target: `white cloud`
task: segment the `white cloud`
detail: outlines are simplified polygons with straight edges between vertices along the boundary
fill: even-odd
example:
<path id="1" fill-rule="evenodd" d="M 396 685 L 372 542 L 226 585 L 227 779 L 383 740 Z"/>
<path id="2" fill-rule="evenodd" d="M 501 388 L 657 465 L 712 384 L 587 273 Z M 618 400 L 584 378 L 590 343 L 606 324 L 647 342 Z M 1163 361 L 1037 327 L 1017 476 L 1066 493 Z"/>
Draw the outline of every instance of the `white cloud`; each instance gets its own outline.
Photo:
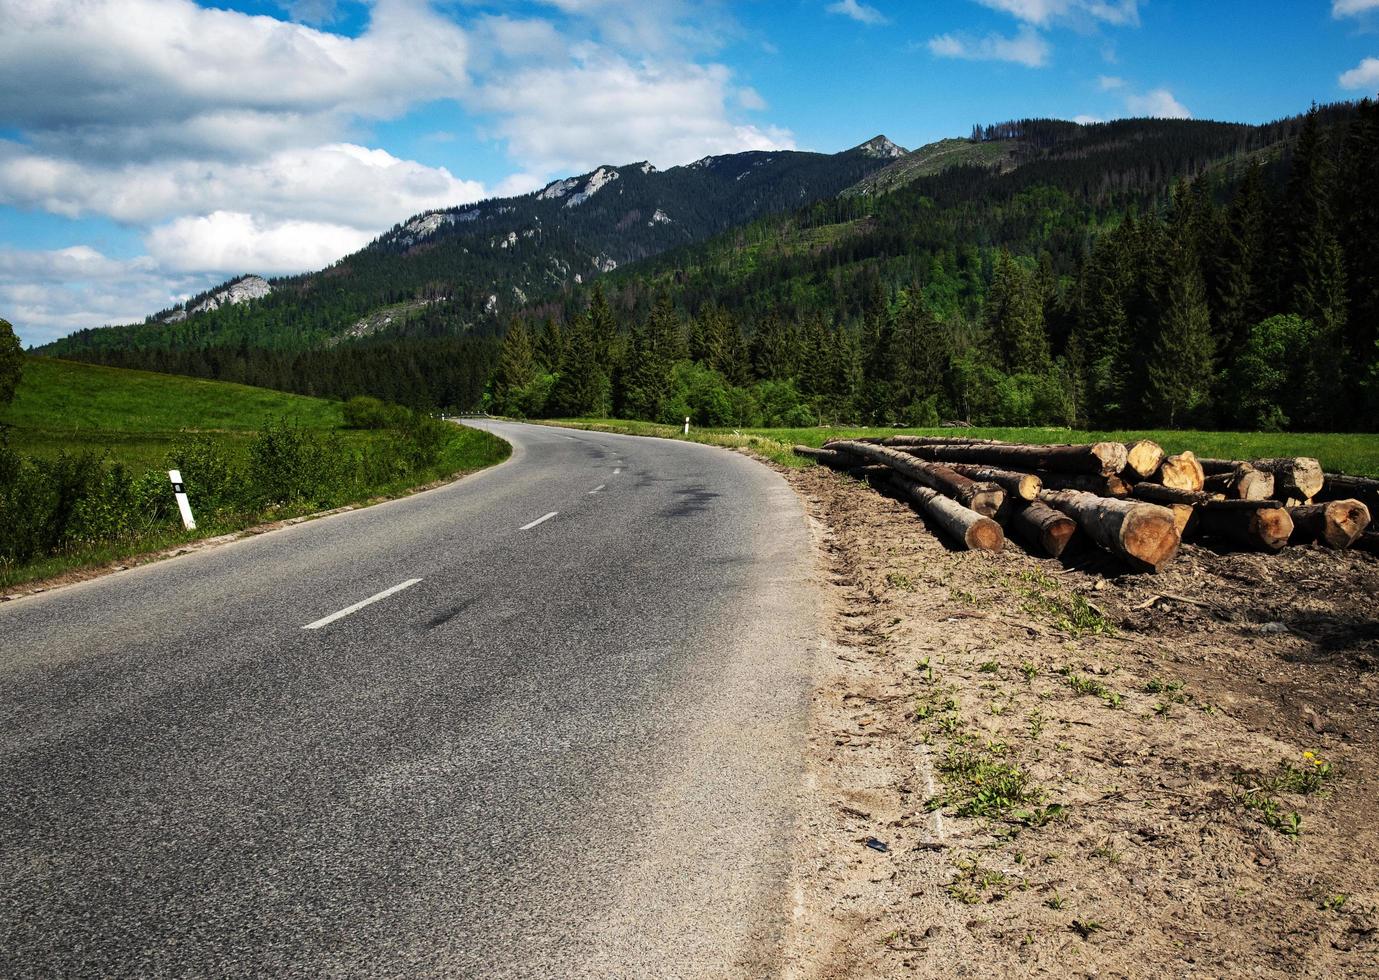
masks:
<path id="1" fill-rule="evenodd" d="M 1337 19 L 1349 16 L 1357 16 L 1370 11 L 1379 10 L 1379 0 L 1334 0 L 1332 7 L 1332 16 Z"/>
<path id="2" fill-rule="evenodd" d="M 881 25 L 889 23 L 889 19 L 876 8 L 867 4 L 858 2 L 858 0 L 839 0 L 828 5 L 826 9 L 829 13 L 841 15 L 867 25 Z"/>
<path id="3" fill-rule="evenodd" d="M 794 136 L 785 130 L 733 122 L 725 107 L 733 90 L 730 70 L 720 65 L 633 63 L 601 50 L 585 49 L 573 65 L 530 69 L 483 91 L 479 101 L 500 117 L 496 127 L 516 156 L 537 172 L 580 172 L 601 164 L 619 164 L 646 159 L 663 168 L 710 155 L 754 149 L 793 149 Z"/>
<path id="4" fill-rule="evenodd" d="M 169 276 L 148 256 L 127 260 L 112 259 L 85 245 L 57 250 L 21 250 L 0 246 L 0 305 L 26 345 L 43 344 L 76 330 L 114 323 L 139 322 L 149 313 L 166 308 L 216 282 L 217 276 Z"/>
<path id="5" fill-rule="evenodd" d="M 0 300 L 29 331 L 133 321 L 231 273 L 286 273 L 321 268 L 416 212 L 537 189 L 554 175 L 648 158 L 663 168 L 714 153 L 794 147 L 791 132 L 740 117 L 767 108 L 760 94 L 706 56 L 734 36 L 735 24 L 719 4 L 679 0 L 543 0 L 550 17 L 493 15 L 444 0 L 373 0 L 365 27 L 354 37 L 280 19 L 200 6 L 191 0 L 0 0 L 0 204 L 74 217 L 100 215 L 140 230 L 149 254 L 136 260 L 112 260 L 91 249 L 7 253 L 0 265 Z M 487 129 L 505 141 L 514 172 L 491 186 L 368 146 L 368 124 L 448 100 L 483 119 Z M 295 19 L 327 24 L 338 17 L 334 0 L 277 0 Z M 458 127 L 443 119 L 425 142 L 436 145 Z"/>
<path id="6" fill-rule="evenodd" d="M 345 117 L 385 118 L 418 101 L 460 96 L 467 91 L 467 37 L 458 27 L 415 0 L 378 0 L 367 29 L 356 39 L 274 19 L 200 7 L 188 0 L 55 0 L 43 3 L 5 4 L 0 15 L 0 118 L 19 129 L 44 133 L 50 146 L 64 142 L 73 153 L 123 154 L 173 151 L 164 144 L 170 134 L 189 144 L 203 138 L 214 152 L 224 152 L 226 141 L 244 137 L 280 139 L 284 128 L 299 128 L 305 119 L 310 132 L 318 132 L 331 119 L 341 126 Z"/>
<path id="7" fill-rule="evenodd" d="M 243 212 L 216 211 L 207 215 L 183 217 L 151 230 L 146 239 L 150 254 L 162 268 L 178 271 L 213 271 L 228 275 L 248 271 L 267 275 L 321 268 L 362 247 L 373 237 L 372 233 L 345 226 L 294 220 L 266 221 Z"/>
<path id="8" fill-rule="evenodd" d="M 1099 117 L 1084 114 L 1074 116 L 1073 121 L 1080 125 L 1086 126 L 1104 122 L 1105 120 Z"/>
<path id="9" fill-rule="evenodd" d="M 1141 95 L 1133 94 L 1126 97 L 1126 108 L 1132 115 L 1148 117 L 1186 119 L 1192 116 L 1188 108 L 1178 101 L 1167 88 L 1158 88 Z"/>
<path id="10" fill-rule="evenodd" d="M 0 141 L 0 203 L 43 210 L 72 217 L 97 214 L 136 226 L 181 214 L 229 209 L 380 229 L 422 210 L 473 201 L 486 196 L 484 185 L 455 178 L 449 171 L 397 158 L 385 151 L 346 143 L 279 151 L 261 160 L 144 162 L 110 166 L 36 154 L 13 142 Z"/>
<path id="11" fill-rule="evenodd" d="M 1123 88 L 1127 83 L 1123 78 L 1112 76 L 1102 75 L 1097 78 L 1099 88 L 1103 91 L 1110 91 Z"/>
<path id="12" fill-rule="evenodd" d="M 1117 26 L 1133 26 L 1139 23 L 1138 9 L 1140 0 L 976 0 L 982 5 L 1011 15 L 1026 23 L 1042 27 L 1057 21 L 1069 21 L 1075 23 L 1099 22 Z"/>
<path id="13" fill-rule="evenodd" d="M 1379 58 L 1364 58 L 1358 66 L 1341 74 L 1338 79 L 1340 86 L 1351 90 L 1373 88 L 1379 85 Z"/>
<path id="14" fill-rule="evenodd" d="M 981 38 L 973 38 L 963 35 L 946 34 L 932 38 L 928 43 L 929 49 L 935 56 L 971 60 L 995 60 L 1012 62 L 1031 67 L 1041 67 L 1047 64 L 1050 53 L 1048 42 L 1033 29 L 1027 27 L 1022 29 L 1013 37 L 992 34 Z"/>
<path id="15" fill-rule="evenodd" d="M 753 87 L 742 87 L 737 90 L 736 95 L 737 102 L 742 108 L 753 111 L 765 110 L 767 106 L 765 99 Z"/>

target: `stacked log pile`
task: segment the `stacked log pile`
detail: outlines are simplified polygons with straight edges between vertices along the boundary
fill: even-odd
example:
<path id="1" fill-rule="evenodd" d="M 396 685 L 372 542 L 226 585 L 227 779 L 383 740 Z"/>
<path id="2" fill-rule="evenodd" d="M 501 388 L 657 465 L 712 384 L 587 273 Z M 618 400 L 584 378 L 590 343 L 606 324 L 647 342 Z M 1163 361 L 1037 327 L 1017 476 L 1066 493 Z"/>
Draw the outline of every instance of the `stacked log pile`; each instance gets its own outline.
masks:
<path id="1" fill-rule="evenodd" d="M 1183 540 L 1202 537 L 1223 547 L 1275 552 L 1289 545 L 1314 543 L 1336 549 L 1360 546 L 1379 550 L 1379 527 L 1371 527 L 1372 516 L 1379 515 L 1379 481 L 1325 473 L 1317 460 L 1306 457 L 1241 460 L 1199 459 L 1191 451 L 1170 455 L 1150 440 L 1069 445 L 1028 445 L 960 437 L 897 436 L 827 442 L 822 449 L 796 445 L 796 454 L 865 479 L 913 504 L 961 548 L 999 552 L 1008 528 L 1036 553 L 1058 558 L 1078 538 L 1115 555 L 1135 570 L 1159 571 L 1175 557 Z"/>

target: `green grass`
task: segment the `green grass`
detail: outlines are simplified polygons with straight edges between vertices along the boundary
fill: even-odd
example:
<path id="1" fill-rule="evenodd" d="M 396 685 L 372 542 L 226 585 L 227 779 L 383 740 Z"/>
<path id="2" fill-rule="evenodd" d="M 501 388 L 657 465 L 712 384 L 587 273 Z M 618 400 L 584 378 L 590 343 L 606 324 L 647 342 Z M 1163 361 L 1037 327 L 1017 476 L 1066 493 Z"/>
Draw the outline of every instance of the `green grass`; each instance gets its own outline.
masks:
<path id="1" fill-rule="evenodd" d="M 117 369 L 46 358 L 29 357 L 14 403 L 0 413 L 11 448 L 20 454 L 43 459 L 90 450 L 137 473 L 165 468 L 171 448 L 194 437 L 207 436 L 235 456 L 246 456 L 249 445 L 264 424 L 283 418 L 319 434 L 338 434 L 347 447 L 361 449 L 367 443 L 395 438 L 389 431 L 343 431 L 340 403 L 239 385 L 145 372 Z M 159 550 L 202 538 L 235 531 L 259 522 L 304 516 L 319 507 L 293 505 L 262 514 L 238 514 L 214 520 L 198 512 L 198 530 L 190 533 L 171 526 L 156 526 L 129 539 L 96 541 L 19 565 L 0 564 L 0 589 Z M 435 465 L 383 485 L 368 487 L 362 495 L 337 501 L 340 505 L 401 496 L 416 487 L 494 465 L 509 457 L 510 445 L 487 432 L 454 425 Z"/>
<path id="2" fill-rule="evenodd" d="M 905 434 L 954 436 L 959 435 L 1024 443 L 1036 443 L 1155 440 L 1169 453 L 1191 450 L 1201 457 L 1255 459 L 1282 456 L 1310 456 L 1319 459 L 1327 471 L 1379 478 L 1379 433 L 1248 433 L 1183 430 L 1077 430 L 1053 428 L 1002 428 L 994 427 L 963 429 L 939 428 L 839 428 L 817 427 L 797 429 L 691 429 L 691 440 L 720 445 L 747 446 L 784 465 L 799 466 L 811 465 L 809 461 L 795 456 L 789 451 L 794 444 L 818 446 L 831 439 Z M 643 435 L 682 438 L 680 427 L 622 420 L 560 420 L 558 424 Z"/>
<path id="3" fill-rule="evenodd" d="M 14 403 L 0 411 L 0 424 L 10 426 L 9 444 L 17 453 L 50 459 L 60 452 L 77 453 L 87 450 L 105 454 L 139 472 L 160 467 L 169 448 L 189 435 L 210 432 L 229 445 L 243 447 L 266 421 L 285 417 L 304 427 L 314 429 L 338 429 L 342 421 L 339 403 L 240 385 L 146 372 L 119 369 L 40 357 L 28 357 Z"/>

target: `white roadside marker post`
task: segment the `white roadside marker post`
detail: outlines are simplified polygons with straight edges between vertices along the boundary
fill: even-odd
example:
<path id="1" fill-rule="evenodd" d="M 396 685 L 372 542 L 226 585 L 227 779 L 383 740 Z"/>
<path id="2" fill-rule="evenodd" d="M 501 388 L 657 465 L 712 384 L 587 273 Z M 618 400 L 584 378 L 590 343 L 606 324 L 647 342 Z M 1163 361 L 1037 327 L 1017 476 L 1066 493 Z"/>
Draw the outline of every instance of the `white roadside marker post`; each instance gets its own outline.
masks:
<path id="1" fill-rule="evenodd" d="M 685 417 L 684 426 L 684 435 L 688 435 L 690 423 L 690 417 Z"/>
<path id="2" fill-rule="evenodd" d="M 168 470 L 169 477 L 182 521 L 186 530 L 196 530 L 196 525 L 179 469 Z"/>

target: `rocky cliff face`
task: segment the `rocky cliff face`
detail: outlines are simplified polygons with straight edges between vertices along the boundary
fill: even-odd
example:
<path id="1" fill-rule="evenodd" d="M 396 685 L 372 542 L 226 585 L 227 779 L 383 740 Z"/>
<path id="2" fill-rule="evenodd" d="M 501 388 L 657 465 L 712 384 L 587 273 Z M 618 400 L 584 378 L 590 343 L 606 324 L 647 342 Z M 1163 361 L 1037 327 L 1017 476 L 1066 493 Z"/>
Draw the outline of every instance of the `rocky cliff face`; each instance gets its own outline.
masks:
<path id="1" fill-rule="evenodd" d="M 272 293 L 272 286 L 259 275 L 246 275 L 230 282 L 205 295 L 195 298 L 186 305 L 175 309 L 158 318 L 161 322 L 168 323 L 180 322 L 190 316 L 264 297 Z"/>

